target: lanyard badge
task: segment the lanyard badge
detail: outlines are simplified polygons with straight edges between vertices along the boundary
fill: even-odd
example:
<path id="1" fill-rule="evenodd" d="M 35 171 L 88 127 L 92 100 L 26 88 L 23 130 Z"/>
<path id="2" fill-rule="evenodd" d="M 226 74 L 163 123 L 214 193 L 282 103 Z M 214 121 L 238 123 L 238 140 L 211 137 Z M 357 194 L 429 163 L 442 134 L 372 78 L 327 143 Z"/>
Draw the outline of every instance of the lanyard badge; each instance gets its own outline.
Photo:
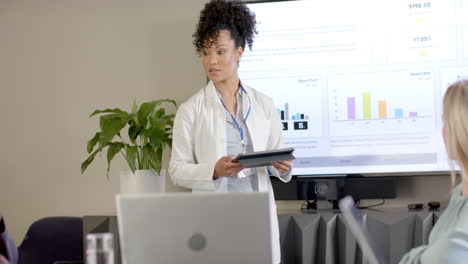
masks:
<path id="1" fill-rule="evenodd" d="M 242 148 L 242 152 L 246 153 L 246 149 L 244 135 L 244 128 L 247 120 L 250 114 L 251 108 L 251 101 L 246 90 L 240 85 L 241 90 L 246 94 L 249 101 L 249 107 L 242 123 L 241 124 L 242 126 L 239 125 L 235 118 L 228 110 L 224 103 L 220 97 L 220 100 L 226 110 L 230 116 L 238 131 L 240 135 L 240 137 Z"/>

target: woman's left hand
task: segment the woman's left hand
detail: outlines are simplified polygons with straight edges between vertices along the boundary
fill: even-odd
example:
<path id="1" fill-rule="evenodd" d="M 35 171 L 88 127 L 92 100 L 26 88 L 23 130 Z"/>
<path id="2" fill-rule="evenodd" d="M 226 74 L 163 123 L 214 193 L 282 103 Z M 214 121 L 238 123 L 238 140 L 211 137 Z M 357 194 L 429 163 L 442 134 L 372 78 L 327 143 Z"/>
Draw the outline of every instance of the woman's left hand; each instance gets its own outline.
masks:
<path id="1" fill-rule="evenodd" d="M 290 160 L 284 160 L 286 161 L 273 162 L 272 165 L 281 173 L 279 174 L 283 174 L 287 172 L 291 169 L 292 163 L 292 161 Z"/>

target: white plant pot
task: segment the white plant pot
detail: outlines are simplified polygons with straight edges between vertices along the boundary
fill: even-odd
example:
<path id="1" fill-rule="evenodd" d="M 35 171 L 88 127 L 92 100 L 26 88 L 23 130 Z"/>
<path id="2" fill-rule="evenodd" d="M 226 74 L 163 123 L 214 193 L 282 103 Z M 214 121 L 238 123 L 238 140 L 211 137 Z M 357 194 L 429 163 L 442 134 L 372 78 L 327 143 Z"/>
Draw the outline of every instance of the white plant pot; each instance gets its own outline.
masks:
<path id="1" fill-rule="evenodd" d="M 161 192 L 165 192 L 165 184 L 166 172 L 163 168 L 159 176 L 154 170 L 136 170 L 134 175 L 131 170 L 121 171 L 120 176 L 120 193 L 142 193 Z"/>

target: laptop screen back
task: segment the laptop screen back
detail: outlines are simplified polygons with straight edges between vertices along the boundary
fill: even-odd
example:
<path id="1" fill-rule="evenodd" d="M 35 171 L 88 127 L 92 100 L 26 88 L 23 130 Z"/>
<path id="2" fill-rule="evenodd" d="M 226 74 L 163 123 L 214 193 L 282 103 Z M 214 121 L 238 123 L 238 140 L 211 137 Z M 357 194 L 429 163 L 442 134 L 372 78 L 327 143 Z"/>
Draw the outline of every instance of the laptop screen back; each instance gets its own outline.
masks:
<path id="1" fill-rule="evenodd" d="M 123 263 L 162 263 L 166 264 L 175 263 L 201 263 L 205 264 L 218 263 L 271 263 L 272 254 L 271 247 L 269 210 L 267 193 L 254 193 L 178 193 L 117 195 L 117 210 Z"/>

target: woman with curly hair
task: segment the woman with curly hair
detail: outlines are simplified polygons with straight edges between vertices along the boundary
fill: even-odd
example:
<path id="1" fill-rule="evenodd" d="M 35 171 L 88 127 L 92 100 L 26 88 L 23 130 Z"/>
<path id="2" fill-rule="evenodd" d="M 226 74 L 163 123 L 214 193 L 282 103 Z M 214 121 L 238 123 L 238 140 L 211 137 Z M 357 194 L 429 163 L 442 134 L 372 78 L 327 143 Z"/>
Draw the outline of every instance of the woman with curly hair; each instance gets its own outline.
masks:
<path id="1" fill-rule="evenodd" d="M 291 179 L 291 161 L 274 162 L 270 167 L 246 168 L 232 161 L 237 153 L 277 149 L 283 147 L 282 130 L 281 122 L 271 98 L 243 84 L 238 75 L 239 62 L 246 45 L 251 49 L 256 31 L 256 23 L 255 16 L 242 1 L 212 0 L 206 4 L 201 13 L 194 36 L 194 45 L 201 58 L 203 67 L 210 81 L 207 85 L 180 106 L 174 121 L 172 154 L 169 169 L 170 175 L 174 184 L 192 189 L 193 192 L 205 191 L 222 192 L 253 192 L 260 191 L 269 192 L 271 219 L 273 259 L 274 263 L 280 263 L 279 234 L 275 203 L 269 173 L 286 182 Z"/>

